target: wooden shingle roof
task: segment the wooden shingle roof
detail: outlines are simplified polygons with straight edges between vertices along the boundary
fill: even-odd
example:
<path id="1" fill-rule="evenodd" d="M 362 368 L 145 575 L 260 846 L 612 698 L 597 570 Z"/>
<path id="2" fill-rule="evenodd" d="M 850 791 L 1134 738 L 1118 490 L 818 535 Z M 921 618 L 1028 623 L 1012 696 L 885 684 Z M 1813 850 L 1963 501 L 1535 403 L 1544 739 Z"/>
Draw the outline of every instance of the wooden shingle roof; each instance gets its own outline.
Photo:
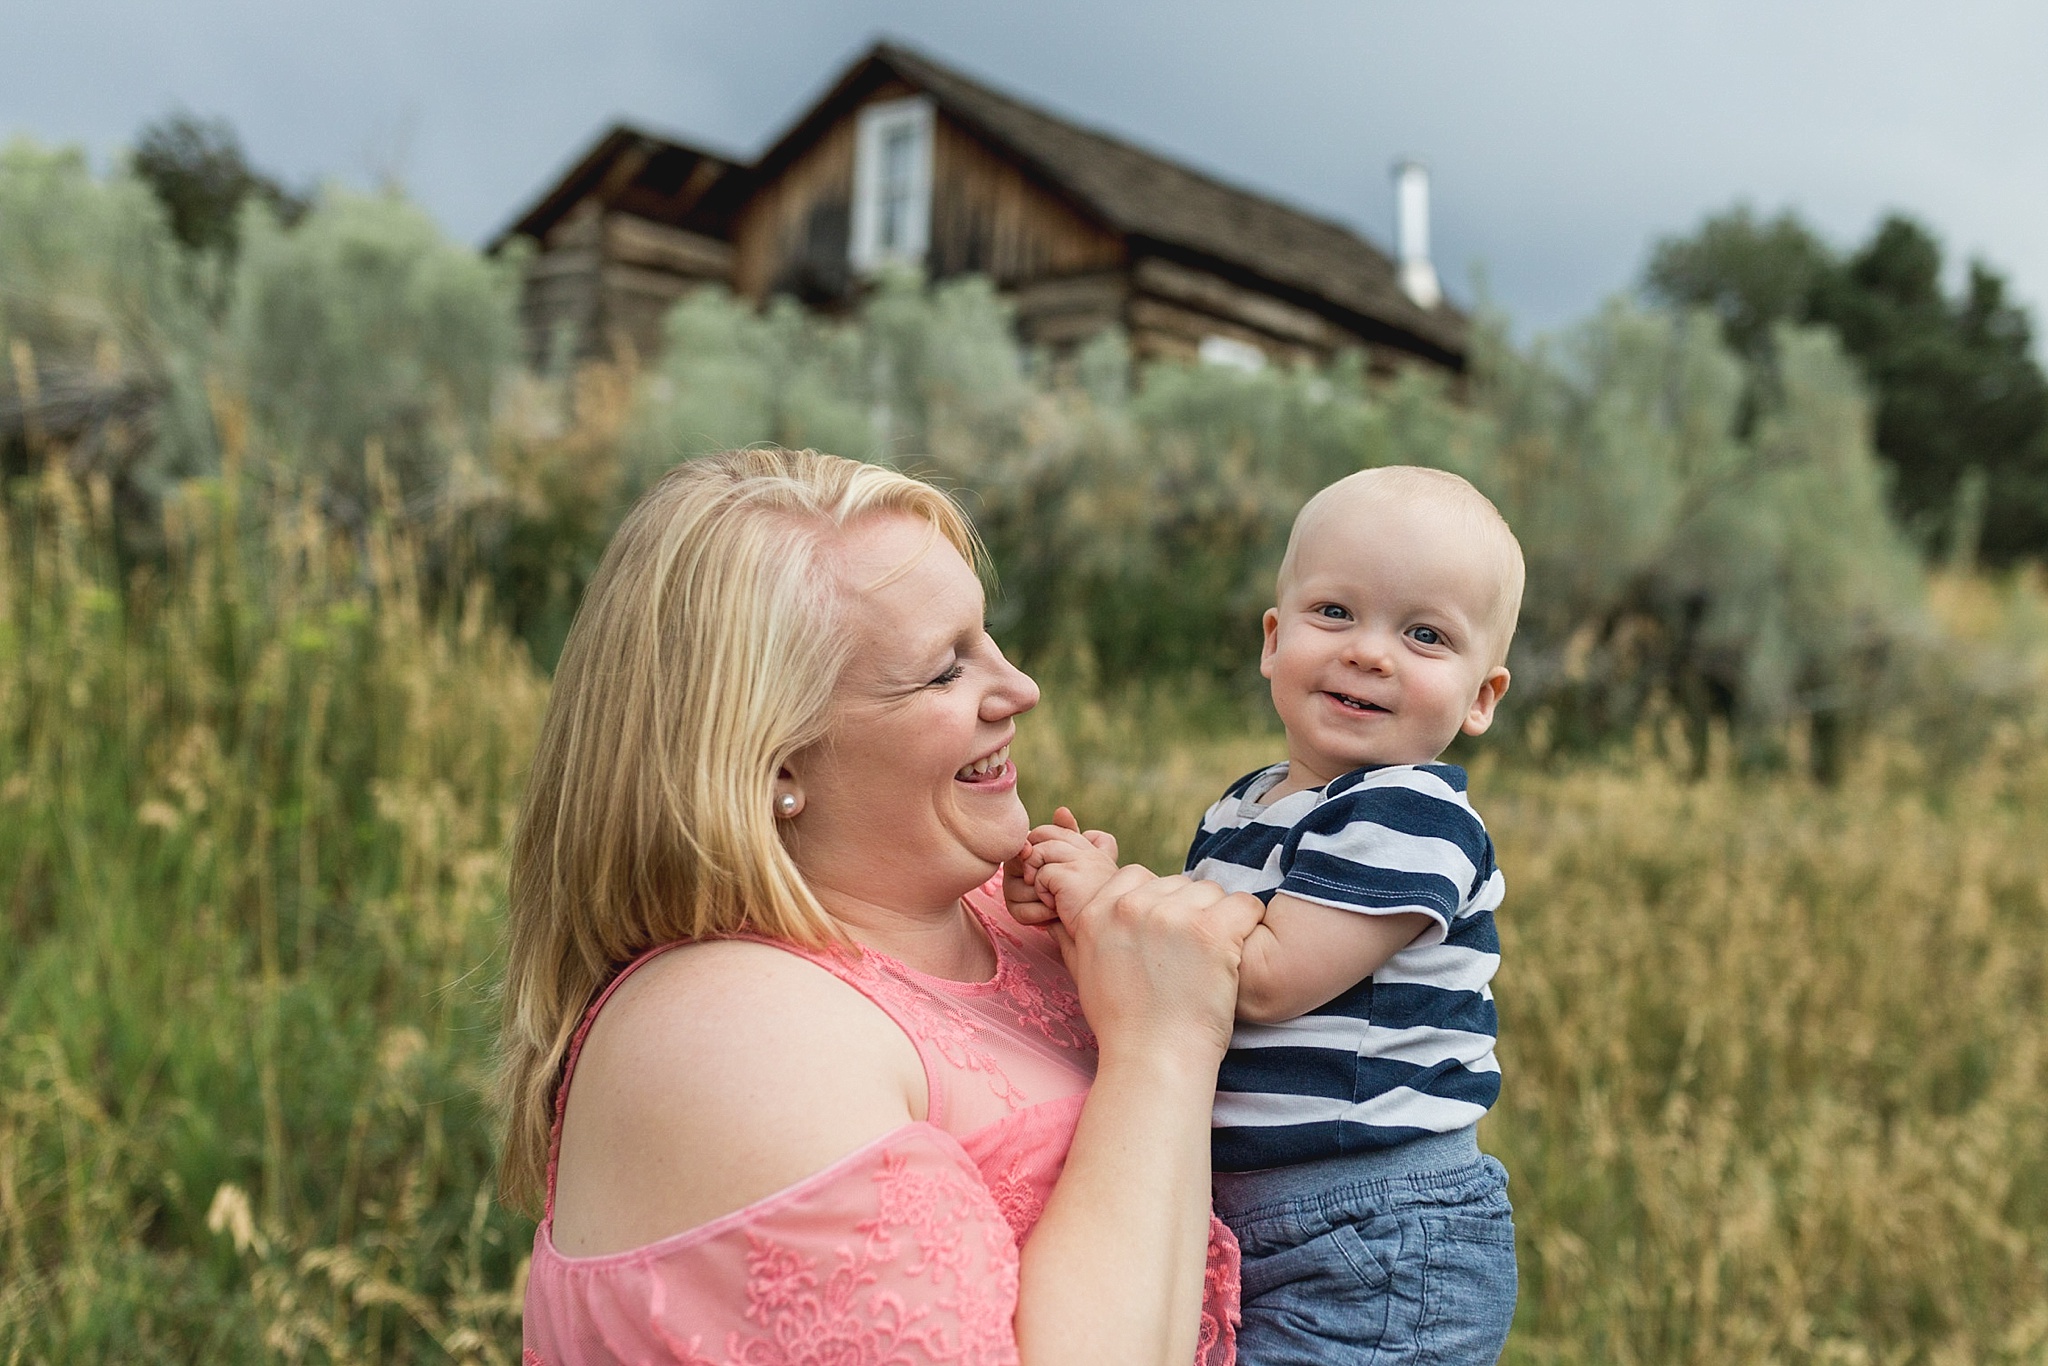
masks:
<path id="1" fill-rule="evenodd" d="M 1081 126 L 972 79 L 902 45 L 884 42 L 851 70 L 812 116 L 894 74 L 929 95 L 947 114 L 1019 156 L 1114 230 L 1278 287 L 1303 303 L 1330 303 L 1364 321 L 1367 334 L 1383 329 L 1405 334 L 1440 359 L 1459 365 L 1466 350 L 1467 319 L 1449 303 L 1425 311 L 1400 290 L 1395 262 L 1354 230 L 1259 194 L 1236 187 L 1102 132 Z M 814 119 L 805 119 L 790 135 L 797 138 Z"/>
<path id="2" fill-rule="evenodd" d="M 722 224 L 702 212 L 713 190 L 726 190 L 728 183 L 745 177 L 745 168 L 737 159 L 620 122 L 596 139 L 587 152 L 522 214 L 490 240 L 486 249 L 494 252 L 516 235 L 542 240 L 565 215 L 587 199 L 661 223 L 722 235 Z"/>

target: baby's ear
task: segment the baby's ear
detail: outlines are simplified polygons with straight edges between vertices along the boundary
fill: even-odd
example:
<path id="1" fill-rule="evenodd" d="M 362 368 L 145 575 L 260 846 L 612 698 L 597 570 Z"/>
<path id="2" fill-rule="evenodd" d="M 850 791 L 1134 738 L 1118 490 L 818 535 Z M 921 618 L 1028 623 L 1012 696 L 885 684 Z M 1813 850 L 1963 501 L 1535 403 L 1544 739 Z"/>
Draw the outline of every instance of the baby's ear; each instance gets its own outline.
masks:
<path id="1" fill-rule="evenodd" d="M 1482 735 L 1489 729 L 1499 702 L 1507 691 L 1510 683 L 1510 672 L 1504 667 L 1494 667 L 1482 681 L 1474 701 L 1461 727 L 1462 733 L 1476 737 Z"/>
<path id="2" fill-rule="evenodd" d="M 1268 608 L 1264 614 L 1262 620 L 1263 639 L 1260 666 L 1261 675 L 1270 679 L 1272 675 L 1272 662 L 1277 646 L 1277 631 L 1279 620 L 1278 608 Z"/>

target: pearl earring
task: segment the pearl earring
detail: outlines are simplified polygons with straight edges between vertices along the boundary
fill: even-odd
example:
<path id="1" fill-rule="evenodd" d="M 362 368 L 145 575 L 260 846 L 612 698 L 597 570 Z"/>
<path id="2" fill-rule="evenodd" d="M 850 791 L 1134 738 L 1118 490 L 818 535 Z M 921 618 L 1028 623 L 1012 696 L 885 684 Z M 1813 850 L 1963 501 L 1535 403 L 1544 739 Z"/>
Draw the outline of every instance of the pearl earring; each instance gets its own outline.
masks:
<path id="1" fill-rule="evenodd" d="M 775 809 L 782 818 L 789 818 L 794 816 L 798 810 L 799 800 L 795 793 L 785 792 L 778 795 L 775 801 Z"/>

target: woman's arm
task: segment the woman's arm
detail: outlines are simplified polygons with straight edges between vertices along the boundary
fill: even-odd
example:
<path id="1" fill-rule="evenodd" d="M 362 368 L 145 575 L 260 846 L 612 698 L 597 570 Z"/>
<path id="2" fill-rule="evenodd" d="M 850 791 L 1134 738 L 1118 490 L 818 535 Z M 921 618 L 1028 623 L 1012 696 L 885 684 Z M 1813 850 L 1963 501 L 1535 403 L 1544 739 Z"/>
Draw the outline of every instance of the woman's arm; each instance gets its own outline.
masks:
<path id="1" fill-rule="evenodd" d="M 1024 1249 L 1017 1327 L 1022 1360 L 1030 1366 L 1186 1366 L 1195 1353 L 1205 1272 L 1210 1205 L 1209 1124 L 1217 1070 L 1230 1036 L 1240 945 L 1256 920 L 1214 886 L 1131 867 L 1117 871 L 1094 899 L 1055 930 L 1100 1045 L 1100 1065 L 1062 1175 Z"/>
<path id="2" fill-rule="evenodd" d="M 553 1234 L 562 1253 L 580 1257 L 630 1249 L 696 1226 L 792 1185 L 925 1113 L 923 1069 L 908 1038 L 864 997 L 814 965 L 761 944 L 713 943 L 678 950 L 646 966 L 609 1002 L 588 1040 L 569 1095 Z M 1219 887 L 1130 868 L 1056 932 L 1101 1046 L 1099 1068 L 1061 1178 L 1023 1251 L 1015 1327 L 1023 1366 L 1186 1366 L 1195 1353 L 1204 1281 L 1209 1211 L 1209 1118 L 1217 1068 L 1228 1041 L 1240 942 L 1252 925 L 1226 912 Z"/>

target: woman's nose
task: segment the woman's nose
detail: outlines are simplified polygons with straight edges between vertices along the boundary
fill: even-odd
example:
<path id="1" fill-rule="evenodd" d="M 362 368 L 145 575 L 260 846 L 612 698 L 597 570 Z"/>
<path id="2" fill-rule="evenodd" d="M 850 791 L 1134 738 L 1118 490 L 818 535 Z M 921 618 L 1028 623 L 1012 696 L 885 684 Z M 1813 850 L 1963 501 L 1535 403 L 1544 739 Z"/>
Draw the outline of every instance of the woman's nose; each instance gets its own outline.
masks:
<path id="1" fill-rule="evenodd" d="M 981 710 L 983 720 L 998 721 L 1034 708 L 1040 699 L 1040 690 L 1034 679 L 1011 663 L 998 652 L 999 673 L 984 700 Z"/>

